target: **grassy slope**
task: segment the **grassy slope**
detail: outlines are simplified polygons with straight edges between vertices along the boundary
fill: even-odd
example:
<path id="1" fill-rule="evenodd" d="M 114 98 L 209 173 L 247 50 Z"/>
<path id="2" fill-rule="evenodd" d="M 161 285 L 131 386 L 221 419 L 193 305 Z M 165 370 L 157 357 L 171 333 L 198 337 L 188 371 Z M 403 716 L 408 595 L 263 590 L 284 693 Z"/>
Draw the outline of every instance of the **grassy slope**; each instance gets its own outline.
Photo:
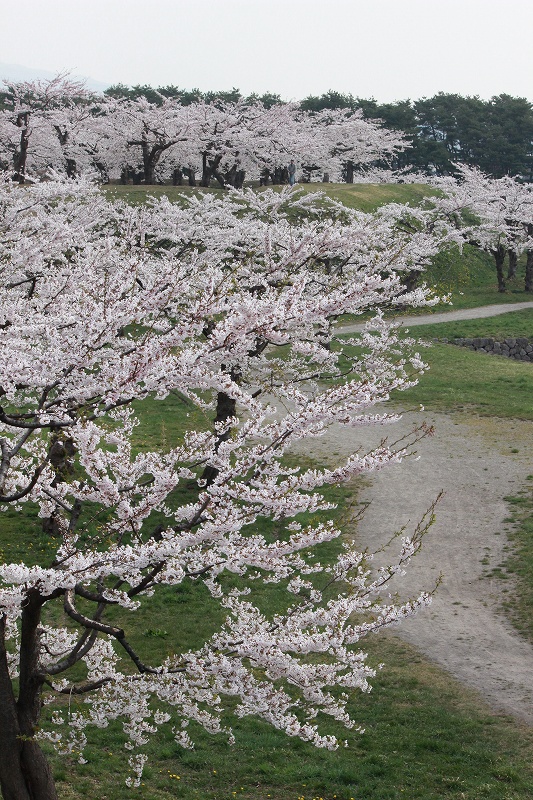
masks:
<path id="1" fill-rule="evenodd" d="M 330 197 L 342 202 L 347 206 L 367 212 L 373 211 L 382 204 L 392 202 L 417 204 L 426 196 L 431 193 L 428 187 L 418 184 L 355 184 L 313 183 L 299 185 L 298 189 L 307 192 L 323 192 Z M 106 196 L 123 198 L 132 203 L 143 203 L 147 196 L 159 197 L 165 195 L 172 201 L 177 201 L 182 197 L 197 193 L 207 192 L 217 194 L 222 194 L 223 190 L 214 186 L 208 189 L 199 187 L 195 188 L 185 186 L 177 187 L 171 186 L 117 185 L 113 184 L 103 188 Z M 282 187 L 272 187 L 277 191 Z"/>

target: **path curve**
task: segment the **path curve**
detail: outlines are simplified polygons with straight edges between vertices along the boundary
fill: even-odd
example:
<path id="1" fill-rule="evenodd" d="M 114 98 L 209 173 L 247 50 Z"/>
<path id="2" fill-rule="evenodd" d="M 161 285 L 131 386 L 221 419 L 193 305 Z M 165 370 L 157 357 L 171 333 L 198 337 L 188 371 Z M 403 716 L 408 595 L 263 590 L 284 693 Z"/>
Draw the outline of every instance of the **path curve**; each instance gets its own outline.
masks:
<path id="1" fill-rule="evenodd" d="M 423 439 L 417 446 L 417 458 L 406 458 L 402 464 L 373 474 L 358 498 L 369 505 L 356 533 L 360 546 L 375 551 L 403 526 L 415 525 L 441 491 L 445 492 L 437 508 L 437 517 L 422 550 L 395 587 L 402 597 L 413 597 L 422 589 L 431 589 L 441 573 L 442 579 L 431 606 L 397 628 L 395 632 L 468 686 L 476 689 L 495 710 L 507 713 L 533 726 L 533 647 L 518 634 L 501 612 L 504 586 L 486 575 L 505 558 L 507 506 L 503 498 L 517 493 L 523 486 L 527 475 L 533 472 L 533 422 L 425 412 L 405 414 L 394 428 L 374 426 L 356 428 L 334 427 L 326 439 L 313 442 L 313 455 L 326 461 L 358 451 L 367 452 L 388 435 L 394 440 L 425 420 L 436 428 L 434 436 Z M 532 307 L 533 301 L 503 304 L 402 318 L 406 326 L 488 317 Z M 339 325 L 336 333 L 355 333 L 364 328 L 362 324 Z"/>
<path id="2" fill-rule="evenodd" d="M 416 316 L 397 316 L 396 321 L 410 327 L 429 324 L 490 317 L 497 316 L 502 314 L 525 309 L 533 308 L 533 301 L 525 301 L 523 302 L 491 305 L 465 309 L 459 309 L 443 312 L 423 314 Z M 364 327 L 364 323 L 350 323 L 346 324 L 342 324 L 336 327 L 336 333 L 343 334 L 360 332 Z"/>
<path id="3" fill-rule="evenodd" d="M 517 420 L 503 421 L 490 418 L 463 419 L 449 414 L 408 413 L 393 427 L 367 426 L 350 430 L 340 427 L 331 431 L 332 437 L 313 443 L 313 456 L 327 460 L 333 456 L 347 455 L 355 450 L 367 451 L 388 434 L 394 441 L 423 420 L 435 425 L 435 435 L 422 440 L 417 446 L 418 459 L 409 457 L 401 464 L 375 473 L 360 494 L 359 501 L 370 503 L 356 533 L 361 548 L 379 549 L 401 525 L 415 525 L 442 489 L 444 495 L 437 508 L 437 517 L 421 552 L 413 561 L 395 587 L 402 597 L 413 597 L 422 589 L 431 589 L 442 572 L 442 580 L 431 606 L 400 625 L 395 632 L 464 683 L 478 690 L 491 706 L 533 725 L 533 647 L 518 635 L 500 611 L 502 584 L 487 577 L 487 571 L 501 563 L 507 541 L 504 520 L 509 512 L 503 497 L 517 492 L 532 469 L 533 423 Z"/>

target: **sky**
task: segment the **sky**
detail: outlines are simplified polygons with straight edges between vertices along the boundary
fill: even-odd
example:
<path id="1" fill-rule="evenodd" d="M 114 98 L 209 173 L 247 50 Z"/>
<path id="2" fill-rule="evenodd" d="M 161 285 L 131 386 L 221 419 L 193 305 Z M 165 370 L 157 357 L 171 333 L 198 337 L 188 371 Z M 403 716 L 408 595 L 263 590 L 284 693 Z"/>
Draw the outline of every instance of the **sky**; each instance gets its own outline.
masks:
<path id="1" fill-rule="evenodd" d="M 533 23 L 533 0 L 23 0 L 0 0 L 3 33 L 0 46 L 0 79 L 14 64 L 54 74 L 67 71 L 101 82 L 99 88 L 117 83 L 159 86 L 174 85 L 184 89 L 219 90 L 240 89 L 243 94 L 273 92 L 290 101 L 333 90 L 383 102 L 429 97 L 440 91 L 487 98 L 503 93 L 533 99 L 533 64 L 529 44 Z"/>

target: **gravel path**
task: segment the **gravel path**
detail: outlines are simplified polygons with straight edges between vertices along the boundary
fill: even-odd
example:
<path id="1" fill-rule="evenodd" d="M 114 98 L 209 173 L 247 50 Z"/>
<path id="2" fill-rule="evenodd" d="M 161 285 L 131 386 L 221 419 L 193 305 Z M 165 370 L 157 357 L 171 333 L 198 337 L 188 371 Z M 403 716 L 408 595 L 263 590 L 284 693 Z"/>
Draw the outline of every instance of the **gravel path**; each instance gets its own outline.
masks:
<path id="1" fill-rule="evenodd" d="M 400 316 L 396 319 L 408 327 L 421 325 L 472 319 L 491 317 L 514 311 L 517 311 L 529 308 L 533 308 L 533 301 L 492 305 L 466 309 L 460 309 L 437 313 L 432 313 L 406 317 Z M 353 333 L 361 331 L 364 326 L 362 323 L 349 324 L 341 325 L 336 328 L 337 333 Z"/>
<path id="2" fill-rule="evenodd" d="M 324 458 L 372 448 L 387 434 L 394 440 L 424 419 L 435 426 L 435 435 L 424 439 L 417 446 L 417 457 L 374 474 L 360 494 L 360 501 L 370 503 L 356 533 L 361 546 L 375 550 L 388 541 L 392 532 L 417 522 L 442 489 L 445 493 L 437 508 L 437 518 L 425 541 L 424 547 L 395 587 L 402 597 L 414 596 L 422 589 L 432 589 L 441 573 L 443 578 L 431 606 L 396 629 L 397 634 L 414 645 L 464 683 L 478 690 L 493 708 L 513 715 L 533 725 L 533 648 L 518 635 L 500 612 L 502 586 L 486 576 L 487 571 L 501 563 L 506 543 L 504 518 L 509 514 L 503 497 L 517 492 L 532 469 L 533 423 L 479 418 L 466 420 L 443 414 L 409 413 L 395 426 L 333 430 L 327 441 L 316 440 L 312 455 Z"/>
<path id="3" fill-rule="evenodd" d="M 420 553 L 395 587 L 401 596 L 413 596 L 422 589 L 432 589 L 441 573 L 442 580 L 430 607 L 398 627 L 397 633 L 461 681 L 477 690 L 494 709 L 514 716 L 533 726 L 533 647 L 520 637 L 501 613 L 503 583 L 487 577 L 489 571 L 502 562 L 507 541 L 505 520 L 509 512 L 503 497 L 518 493 L 533 470 L 533 422 L 424 413 L 405 414 L 399 423 L 390 428 L 368 426 L 350 430 L 334 428 L 326 440 L 313 443 L 313 455 L 326 460 L 333 455 L 347 455 L 355 450 L 369 451 L 387 434 L 393 442 L 423 420 L 435 426 L 435 435 L 424 439 L 417 446 L 417 457 L 373 475 L 360 494 L 360 500 L 369 504 L 356 534 L 362 548 L 376 549 L 389 540 L 391 533 L 404 526 L 415 525 L 442 489 L 444 495 L 437 508 L 437 518 Z M 453 320 L 487 317 L 525 308 L 533 308 L 533 301 L 509 305 L 499 305 L 405 318 L 404 323 L 409 326 Z M 357 332 L 361 326 L 339 326 L 338 332 Z"/>

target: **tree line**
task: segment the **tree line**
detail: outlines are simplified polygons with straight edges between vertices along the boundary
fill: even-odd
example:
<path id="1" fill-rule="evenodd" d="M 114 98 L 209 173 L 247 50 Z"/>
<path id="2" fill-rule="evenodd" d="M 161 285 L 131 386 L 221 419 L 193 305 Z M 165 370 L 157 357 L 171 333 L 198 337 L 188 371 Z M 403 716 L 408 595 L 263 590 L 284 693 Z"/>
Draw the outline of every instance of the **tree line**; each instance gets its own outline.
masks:
<path id="1" fill-rule="evenodd" d="M 8 82 L 0 98 L 0 165 L 24 180 L 26 169 L 41 171 L 52 168 L 69 176 L 91 168 L 100 174 L 102 181 L 117 180 L 140 183 L 183 183 L 209 185 L 212 179 L 222 186 L 242 186 L 244 179 L 276 183 L 287 182 L 286 167 L 292 157 L 297 161 L 300 180 L 320 179 L 326 174 L 330 179 L 351 182 L 365 178 L 371 169 L 407 170 L 430 176 L 458 175 L 457 163 L 478 168 L 491 177 L 516 176 L 524 182 L 533 182 L 533 106 L 528 100 L 503 94 L 487 100 L 442 92 L 431 98 L 383 103 L 333 91 L 288 104 L 274 93 L 242 95 L 239 90 L 201 92 L 170 85 L 161 87 L 113 85 L 101 95 L 90 94 L 82 84 L 60 75 L 52 81 Z"/>
<path id="2" fill-rule="evenodd" d="M 341 109 L 362 109 L 365 118 L 371 120 L 380 119 L 388 129 L 402 133 L 411 146 L 395 154 L 394 168 L 412 168 L 430 174 L 444 175 L 455 174 L 455 166 L 457 162 L 480 168 L 484 172 L 497 178 L 506 175 L 518 175 L 528 182 L 533 181 L 533 105 L 525 98 L 502 94 L 484 100 L 478 97 L 441 92 L 429 98 L 400 100 L 389 103 L 379 103 L 374 99 L 363 98 L 331 90 L 319 96 L 308 95 L 300 104 L 302 109 L 313 112 Z M 160 103 L 160 97 L 171 97 L 186 105 L 201 100 L 208 103 L 220 101 L 233 102 L 244 98 L 238 90 L 202 92 L 198 89 L 183 90 L 175 86 L 167 86 L 156 89 L 146 85 L 126 86 L 118 83 L 104 92 L 110 97 L 135 99 L 142 96 L 154 103 Z M 283 102 L 278 94 L 267 93 L 262 95 L 253 94 L 245 99 L 259 101 L 269 107 Z"/>

